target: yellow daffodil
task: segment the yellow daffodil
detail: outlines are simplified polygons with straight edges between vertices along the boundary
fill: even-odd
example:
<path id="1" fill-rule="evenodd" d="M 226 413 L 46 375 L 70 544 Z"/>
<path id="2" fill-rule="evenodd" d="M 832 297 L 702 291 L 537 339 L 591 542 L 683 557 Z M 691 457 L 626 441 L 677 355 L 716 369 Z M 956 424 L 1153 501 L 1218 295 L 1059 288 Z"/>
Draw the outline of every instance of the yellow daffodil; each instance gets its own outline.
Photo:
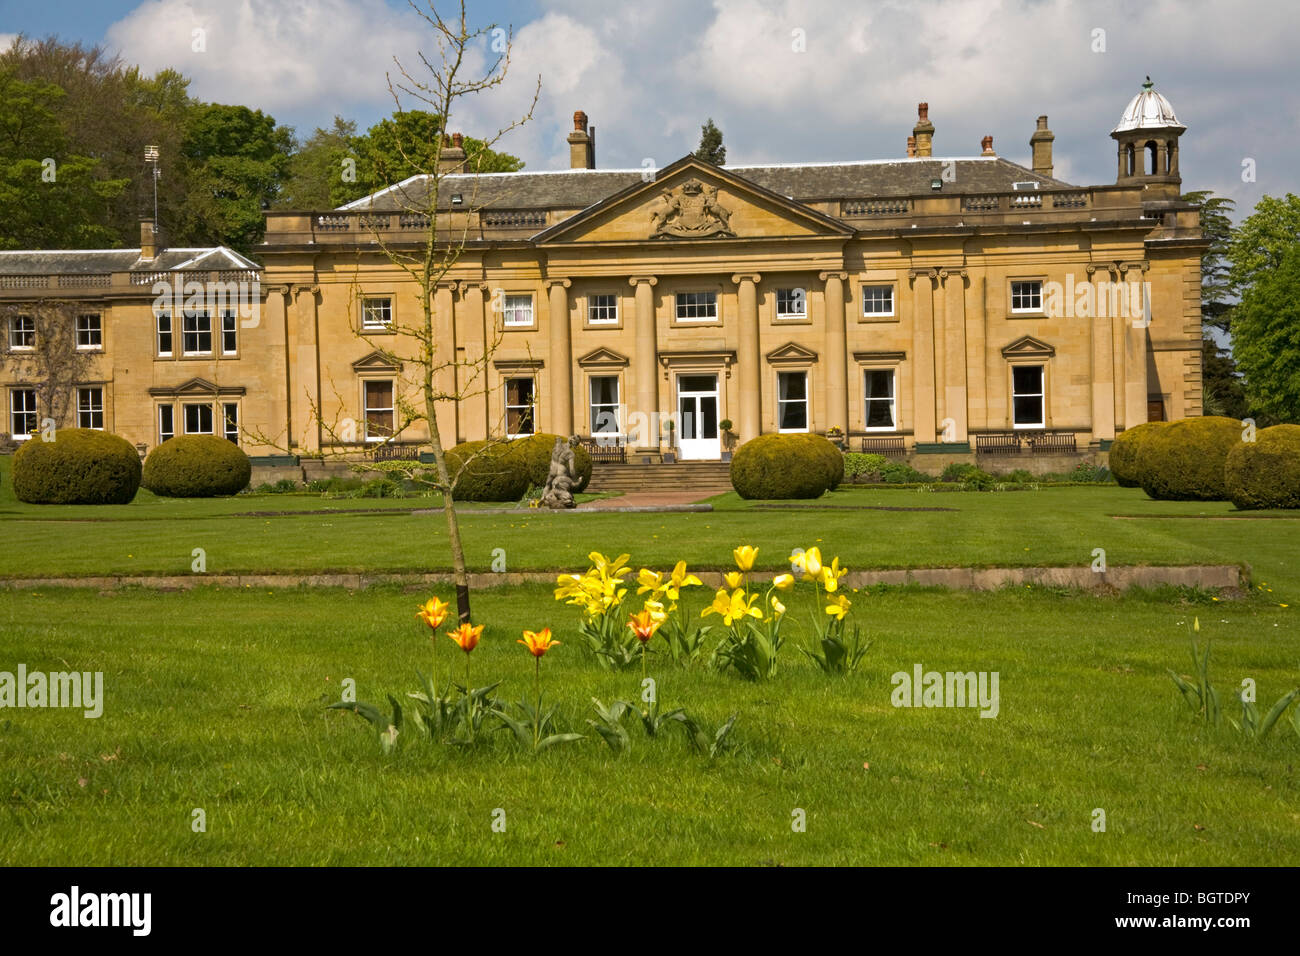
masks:
<path id="1" fill-rule="evenodd" d="M 724 575 L 724 579 L 728 588 L 733 589 L 741 588 L 745 579 L 741 572 L 728 572 Z"/>
<path id="2" fill-rule="evenodd" d="M 733 556 L 740 571 L 745 572 L 752 570 L 759 549 L 746 545 L 735 548 L 733 552 Z"/>
<path id="3" fill-rule="evenodd" d="M 562 642 L 552 640 L 550 628 L 545 628 L 538 632 L 523 630 L 523 639 L 516 642 L 526 646 L 535 658 L 541 658 L 551 647 L 559 646 Z"/>
<path id="4" fill-rule="evenodd" d="M 825 607 L 825 613 L 841 621 L 848 612 L 851 605 L 851 603 L 845 594 L 839 594 L 834 601 Z"/>
<path id="5" fill-rule="evenodd" d="M 628 624 L 628 628 L 632 630 L 637 639 L 644 645 L 652 638 L 662 623 L 662 619 L 656 620 L 651 610 L 645 609 L 630 616 Z"/>
<path id="6" fill-rule="evenodd" d="M 827 593 L 832 593 L 838 590 L 838 585 L 839 579 L 847 573 L 847 569 L 840 569 L 838 563 L 838 557 L 835 557 L 830 566 L 823 566 L 822 571 L 822 582 L 824 589 Z"/>
<path id="7" fill-rule="evenodd" d="M 788 591 L 793 588 L 795 581 L 793 575 L 788 573 L 778 574 L 773 580 L 772 583 L 775 588 L 782 591 Z"/>
<path id="8" fill-rule="evenodd" d="M 638 595 L 649 592 L 654 593 L 660 592 L 663 588 L 664 582 L 662 574 L 649 569 L 643 568 L 638 575 L 638 582 L 639 586 L 637 590 Z"/>
<path id="9" fill-rule="evenodd" d="M 791 556 L 792 566 L 802 572 L 804 581 L 817 581 L 821 576 L 823 567 L 819 548 L 815 547 Z"/>
<path id="10" fill-rule="evenodd" d="M 448 636 L 467 654 L 473 651 L 480 641 L 484 625 L 474 626 L 469 623 L 462 623 L 455 630 L 448 632 Z"/>
<path id="11" fill-rule="evenodd" d="M 436 629 L 441 626 L 446 617 L 449 606 L 447 602 L 442 602 L 436 596 L 431 598 L 424 604 L 418 606 L 417 616 L 423 620 L 431 629 Z"/>
<path id="12" fill-rule="evenodd" d="M 784 605 L 780 601 L 774 593 L 770 598 L 770 602 L 776 619 L 778 619 L 785 613 L 786 609 Z"/>

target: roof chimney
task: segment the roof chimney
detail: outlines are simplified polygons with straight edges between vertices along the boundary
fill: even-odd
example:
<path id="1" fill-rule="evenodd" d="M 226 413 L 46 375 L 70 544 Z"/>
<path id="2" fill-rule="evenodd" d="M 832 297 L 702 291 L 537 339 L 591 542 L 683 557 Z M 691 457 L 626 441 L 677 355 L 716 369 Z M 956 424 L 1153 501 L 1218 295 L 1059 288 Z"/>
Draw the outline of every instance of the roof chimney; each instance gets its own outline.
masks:
<path id="1" fill-rule="evenodd" d="M 1040 115 L 1037 119 L 1036 131 L 1031 135 L 1030 142 L 1032 153 L 1032 168 L 1034 172 L 1051 178 L 1053 169 L 1052 146 L 1054 135 L 1048 128 L 1048 116 Z"/>
<path id="2" fill-rule="evenodd" d="M 982 152 L 981 153 L 982 156 L 994 156 L 996 155 L 993 149 L 993 137 L 990 135 L 985 135 L 981 141 Z"/>
<path id="3" fill-rule="evenodd" d="M 466 160 L 466 153 L 463 147 L 463 135 L 458 132 L 449 137 L 443 136 L 443 144 L 438 157 L 438 172 L 442 175 L 453 174 L 463 172 Z"/>
<path id="4" fill-rule="evenodd" d="M 907 156 L 913 159 L 916 155 L 916 136 L 908 136 L 906 141 L 907 151 Z"/>
<path id="5" fill-rule="evenodd" d="M 594 138 L 588 130 L 588 118 L 585 112 L 578 110 L 573 114 L 574 124 L 574 130 L 568 136 L 568 142 L 570 146 L 570 169 L 594 169 Z"/>
<path id="6" fill-rule="evenodd" d="M 154 220 L 150 218 L 140 219 L 140 243 L 141 247 L 140 258 L 144 261 L 151 261 L 156 258 L 159 251 L 156 224 Z"/>
<path id="7" fill-rule="evenodd" d="M 932 153 L 932 138 L 935 128 L 928 118 L 928 103 L 923 102 L 918 104 L 918 121 L 913 130 L 916 142 L 916 157 L 930 157 Z"/>

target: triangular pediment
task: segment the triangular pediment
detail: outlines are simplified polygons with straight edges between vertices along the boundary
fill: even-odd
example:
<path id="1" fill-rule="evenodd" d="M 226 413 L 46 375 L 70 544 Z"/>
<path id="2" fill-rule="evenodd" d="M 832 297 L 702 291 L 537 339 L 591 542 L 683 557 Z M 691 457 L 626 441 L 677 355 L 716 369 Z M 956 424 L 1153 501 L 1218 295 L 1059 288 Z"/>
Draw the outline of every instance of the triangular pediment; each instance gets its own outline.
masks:
<path id="1" fill-rule="evenodd" d="M 1050 345 L 1029 335 L 1025 335 L 1010 343 L 1001 350 L 1003 356 L 1007 358 L 1020 357 L 1052 357 L 1055 353 L 1055 349 Z"/>
<path id="2" fill-rule="evenodd" d="M 772 365 L 793 364 L 810 364 L 816 362 L 819 354 L 794 342 L 790 342 L 770 352 L 766 356 L 767 362 Z"/>
<path id="3" fill-rule="evenodd" d="M 852 233 L 852 228 L 805 205 L 746 180 L 740 175 L 688 156 L 656 172 L 651 180 L 633 185 L 532 237 L 539 244 L 580 242 L 625 243 L 713 242 L 738 239 L 842 237 Z"/>
<path id="4" fill-rule="evenodd" d="M 242 386 L 219 386 L 201 377 L 195 377 L 177 386 L 158 386 L 148 389 L 151 395 L 157 397 L 202 397 L 206 398 L 240 396 L 245 395 L 246 389 Z"/>
<path id="5" fill-rule="evenodd" d="M 630 363 L 629 358 L 611 349 L 604 347 L 600 347 L 579 358 L 578 363 L 580 367 L 617 368 L 626 368 Z"/>
<path id="6" fill-rule="evenodd" d="M 357 372 L 396 372 L 400 370 L 400 364 L 394 362 L 391 357 L 376 349 L 362 358 L 352 363 L 353 370 Z"/>

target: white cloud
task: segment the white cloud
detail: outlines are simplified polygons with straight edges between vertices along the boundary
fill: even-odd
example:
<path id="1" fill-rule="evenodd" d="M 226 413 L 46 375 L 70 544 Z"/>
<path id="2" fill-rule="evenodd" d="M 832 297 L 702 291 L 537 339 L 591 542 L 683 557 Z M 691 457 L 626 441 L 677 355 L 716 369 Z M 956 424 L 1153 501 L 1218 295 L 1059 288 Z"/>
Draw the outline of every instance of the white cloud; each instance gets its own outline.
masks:
<path id="1" fill-rule="evenodd" d="M 18 34 L 4 33 L 0 33 L 0 54 L 10 47 L 17 38 Z"/>

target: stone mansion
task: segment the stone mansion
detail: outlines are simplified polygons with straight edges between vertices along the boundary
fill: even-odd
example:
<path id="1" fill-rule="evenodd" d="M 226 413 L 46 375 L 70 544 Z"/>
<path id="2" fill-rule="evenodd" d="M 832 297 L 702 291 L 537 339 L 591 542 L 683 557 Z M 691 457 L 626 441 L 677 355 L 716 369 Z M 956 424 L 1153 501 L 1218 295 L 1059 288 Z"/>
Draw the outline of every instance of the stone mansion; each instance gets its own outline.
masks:
<path id="1" fill-rule="evenodd" d="M 975 452 L 985 443 L 1057 435 L 1080 449 L 1104 449 L 1117 432 L 1144 421 L 1201 414 L 1200 256 L 1205 248 L 1195 207 L 1179 200 L 1179 124 L 1171 105 L 1147 83 L 1124 109 L 1114 130 L 1116 182 L 1082 187 L 1053 177 L 1052 134 L 1043 115 L 1031 134 L 1029 167 L 996 156 L 989 136 L 975 155 L 935 155 L 935 129 L 923 102 L 902 159 L 715 167 L 689 156 L 657 170 L 596 168 L 593 132 L 584 113 L 575 113 L 569 170 L 467 175 L 459 139 L 445 150 L 436 206 L 464 250 L 433 295 L 440 391 L 460 399 L 444 402 L 438 422 L 445 443 L 542 431 L 596 438 L 643 458 L 719 459 L 726 442 L 778 431 L 842 432 L 850 447 L 914 453 Z M 178 433 L 223 434 L 255 456 L 365 450 L 389 438 L 406 403 L 419 399 L 410 339 L 400 332 L 422 315 L 417 283 L 385 253 L 417 251 L 428 222 L 415 212 L 429 183 L 418 177 L 336 210 L 267 213 L 267 235 L 251 260 L 225 249 L 166 249 L 146 221 L 139 250 L 0 253 L 2 432 L 23 441 L 47 419 L 114 431 L 145 450 Z M 59 314 L 80 361 L 68 374 L 60 408 L 36 361 L 45 324 Z M 252 310 L 175 298 L 159 306 L 157 283 L 251 289 Z M 396 440 L 415 450 L 428 433 L 411 426 Z"/>

